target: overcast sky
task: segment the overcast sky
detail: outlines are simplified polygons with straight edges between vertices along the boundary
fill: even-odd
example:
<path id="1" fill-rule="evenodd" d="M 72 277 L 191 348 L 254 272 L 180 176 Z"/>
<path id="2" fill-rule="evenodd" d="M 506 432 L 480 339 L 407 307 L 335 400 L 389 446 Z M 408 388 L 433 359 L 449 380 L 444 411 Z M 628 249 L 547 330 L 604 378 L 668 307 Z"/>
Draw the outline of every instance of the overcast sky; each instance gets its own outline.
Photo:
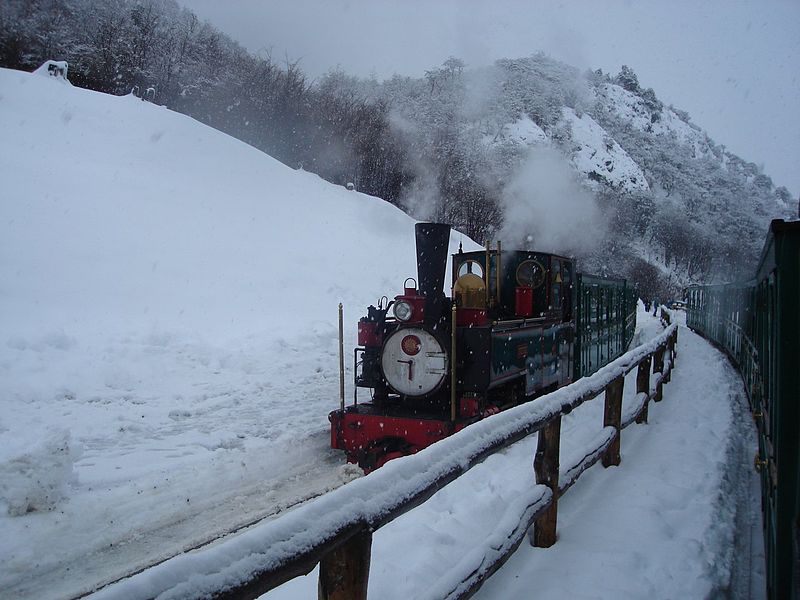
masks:
<path id="1" fill-rule="evenodd" d="M 522 57 L 541 50 L 569 64 L 617 73 L 622 63 L 634 68 L 643 87 L 653 87 L 661 100 L 688 111 L 695 123 L 707 130 L 713 139 L 749 161 L 762 165 L 777 185 L 786 185 L 796 198 L 800 190 L 800 0 L 754 0 L 747 2 L 728 0 L 565 0 L 561 2 L 495 0 L 260 0 L 181 0 L 184 4 L 253 51 L 269 51 L 274 58 L 296 60 L 312 78 L 335 66 L 355 75 L 387 77 L 395 73 L 419 76 L 452 55 L 463 59 L 469 67 L 483 65 L 502 57 Z"/>

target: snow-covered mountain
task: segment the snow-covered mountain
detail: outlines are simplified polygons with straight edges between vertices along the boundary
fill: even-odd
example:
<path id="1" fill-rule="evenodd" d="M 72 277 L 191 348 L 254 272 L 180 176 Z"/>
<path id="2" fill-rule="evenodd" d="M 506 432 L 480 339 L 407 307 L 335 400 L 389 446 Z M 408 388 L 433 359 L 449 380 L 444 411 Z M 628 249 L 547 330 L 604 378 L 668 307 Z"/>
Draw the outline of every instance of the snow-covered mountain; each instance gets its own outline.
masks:
<path id="1" fill-rule="evenodd" d="M 693 148 L 696 157 L 713 154 L 711 148 L 711 143 L 707 135 L 698 127 L 687 122 L 678 115 L 672 107 L 658 107 L 659 117 L 654 120 L 653 116 L 656 111 L 646 103 L 643 98 L 617 84 L 608 82 L 598 85 L 595 89 L 596 98 L 601 104 L 620 118 L 627 121 L 630 125 L 642 131 L 652 133 L 657 136 L 674 136 L 679 143 L 688 145 Z"/>
<path id="2" fill-rule="evenodd" d="M 556 125 L 557 130 L 568 132 L 570 144 L 567 153 L 570 163 L 575 170 L 585 178 L 585 184 L 594 189 L 599 189 L 601 185 L 609 186 L 628 191 L 649 191 L 649 186 L 642 170 L 608 133 L 587 112 L 579 115 L 571 107 L 564 107 L 562 117 Z M 523 154 L 528 150 L 542 147 L 553 148 L 555 144 L 552 138 L 526 114 L 514 121 L 504 124 L 496 134 L 484 134 L 483 142 L 489 151 L 496 151 L 510 145 Z"/>
<path id="3" fill-rule="evenodd" d="M 630 192 L 639 191 L 647 193 L 650 189 L 644 173 L 636 163 L 614 139 L 588 114 L 578 116 L 573 109 L 566 106 L 563 110 L 563 123 L 569 128 L 571 145 L 568 154 L 575 169 L 586 178 L 587 184 L 595 188 L 604 185 Z"/>
<path id="4" fill-rule="evenodd" d="M 592 270 L 629 276 L 638 283 L 643 293 L 661 296 L 676 294 L 689 282 L 750 276 L 770 219 L 794 217 L 797 205 L 785 187 L 777 187 L 756 165 L 739 158 L 718 145 L 682 111 L 660 101 L 652 89 L 641 89 L 635 74 L 625 66 L 616 77 L 598 72 L 584 73 L 539 53 L 528 58 L 499 60 L 492 66 L 469 71 L 460 61 L 451 58 L 440 68 L 427 72 L 424 80 L 394 79 L 377 88 L 366 81 L 362 91 L 390 103 L 405 136 L 413 129 L 413 145 L 425 156 L 418 169 L 434 189 L 421 195 L 436 199 L 439 213 L 485 236 L 507 233 L 509 220 L 515 231 L 527 226 L 534 245 L 543 249 L 579 255 Z M 573 243 L 579 213 L 592 214 L 593 229 L 604 232 L 592 248 Z M 572 170 L 571 178 L 588 195 L 558 179 L 563 171 L 541 164 L 552 161 L 553 152 L 541 153 L 542 148 L 557 152 Z M 563 202 L 570 206 L 558 223 L 551 220 Z M 520 190 L 519 181 L 524 181 L 529 198 Z M 550 230 L 543 235 L 540 223 L 547 222 Z M 353 83 L 339 82 L 345 91 Z M 485 206 L 501 206 L 494 213 Z"/>

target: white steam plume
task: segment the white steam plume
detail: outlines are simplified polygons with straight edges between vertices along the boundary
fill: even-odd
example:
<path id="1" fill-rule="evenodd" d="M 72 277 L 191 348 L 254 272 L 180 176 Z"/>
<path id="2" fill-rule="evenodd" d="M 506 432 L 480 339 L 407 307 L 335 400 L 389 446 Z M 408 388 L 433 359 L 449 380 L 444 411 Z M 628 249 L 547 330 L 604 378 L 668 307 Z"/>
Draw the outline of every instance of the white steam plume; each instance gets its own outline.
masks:
<path id="1" fill-rule="evenodd" d="M 570 255 L 586 255 L 596 248 L 603 239 L 607 228 L 607 220 L 598 207 L 593 195 L 578 183 L 574 171 L 563 156 L 555 150 L 546 148 L 533 148 L 506 188 L 504 194 L 504 225 L 499 236 L 507 249 L 528 249 Z"/>

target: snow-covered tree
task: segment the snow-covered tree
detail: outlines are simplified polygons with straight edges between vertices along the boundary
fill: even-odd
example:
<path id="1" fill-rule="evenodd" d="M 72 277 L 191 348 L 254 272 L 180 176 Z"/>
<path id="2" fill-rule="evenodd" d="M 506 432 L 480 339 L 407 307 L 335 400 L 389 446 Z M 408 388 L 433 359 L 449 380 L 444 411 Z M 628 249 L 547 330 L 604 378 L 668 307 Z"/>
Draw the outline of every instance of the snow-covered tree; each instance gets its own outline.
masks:
<path id="1" fill-rule="evenodd" d="M 759 253 L 768 220 L 795 215 L 795 200 L 758 167 L 715 144 L 679 108 L 664 106 L 652 88 L 642 89 L 634 71 L 625 64 L 614 78 L 598 70 L 585 73 L 540 53 L 526 57 L 500 59 L 493 65 L 472 69 L 456 56 L 416 77 L 395 76 L 384 81 L 354 78 L 339 70 L 310 82 L 299 62 L 252 54 L 172 0 L 6 0 L 0 3 L 0 66 L 32 70 L 50 58 L 69 61 L 72 84 L 118 95 L 153 89 L 148 97 L 237 137 L 292 166 L 310 170 L 329 180 L 384 198 L 419 216 L 449 221 L 479 241 L 495 234 L 504 223 L 503 205 L 499 201 L 535 146 L 542 144 L 564 156 L 609 224 L 608 238 L 581 257 L 602 272 L 626 274 L 652 288 L 677 290 L 688 281 L 747 275 Z M 595 159 L 593 168 L 578 169 L 578 156 Z M 579 129 L 589 123 L 600 134 L 581 137 Z M 617 177 L 626 165 L 636 171 L 635 177 Z M 636 189 L 622 184 L 636 179 Z"/>

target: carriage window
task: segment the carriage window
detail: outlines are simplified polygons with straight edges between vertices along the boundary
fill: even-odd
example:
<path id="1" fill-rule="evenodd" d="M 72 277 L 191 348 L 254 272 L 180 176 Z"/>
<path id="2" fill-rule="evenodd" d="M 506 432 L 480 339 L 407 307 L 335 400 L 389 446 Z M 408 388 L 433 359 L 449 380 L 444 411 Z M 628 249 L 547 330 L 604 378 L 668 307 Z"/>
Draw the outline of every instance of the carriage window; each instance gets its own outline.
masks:
<path id="1" fill-rule="evenodd" d="M 537 288 L 542 285 L 545 279 L 545 269 L 537 260 L 525 260 L 517 267 L 516 277 L 518 285 L 525 287 Z"/>
<path id="2" fill-rule="evenodd" d="M 473 260 L 469 260 L 462 263 L 459 267 L 458 272 L 458 276 L 460 277 L 466 274 L 472 274 L 476 275 L 481 278 L 483 278 L 483 266 L 478 262 Z"/>

